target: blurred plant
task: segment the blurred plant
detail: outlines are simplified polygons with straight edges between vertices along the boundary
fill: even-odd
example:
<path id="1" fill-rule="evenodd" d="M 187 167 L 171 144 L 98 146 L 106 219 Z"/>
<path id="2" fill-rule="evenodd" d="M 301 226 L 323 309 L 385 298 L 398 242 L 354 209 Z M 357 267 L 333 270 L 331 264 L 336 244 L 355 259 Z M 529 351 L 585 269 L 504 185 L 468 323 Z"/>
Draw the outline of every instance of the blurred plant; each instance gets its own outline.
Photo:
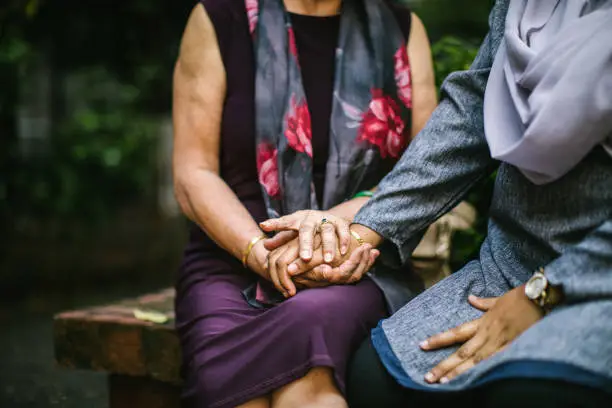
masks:
<path id="1" fill-rule="evenodd" d="M 478 51 L 478 45 L 476 41 L 472 41 L 452 36 L 445 36 L 432 45 L 432 55 L 435 62 L 434 67 L 436 79 L 436 83 L 438 90 L 444 79 L 451 73 L 455 71 L 468 70 Z"/>
<path id="2" fill-rule="evenodd" d="M 127 2 L 116 0 L 93 4 L 69 0 L 61 7 L 42 0 L 9 0 L 0 7 L 0 138 L 0 221 L 12 221 L 22 218 L 83 218 L 93 222 L 103 220 L 133 201 L 155 204 L 157 135 L 159 122 L 155 118 L 168 114 L 171 88 L 169 80 L 178 41 L 190 4 L 179 6 L 169 0 L 153 4 L 142 0 Z M 23 92 L 37 96 L 40 85 L 31 74 L 42 66 L 47 73 L 50 87 L 50 112 L 30 112 L 25 123 L 21 114 Z M 29 125 L 37 120 L 50 121 L 48 136 L 43 139 L 24 139 L 19 133 L 22 123 Z M 156 35 L 152 37 L 146 28 L 154 25 Z M 160 27 L 158 21 L 167 17 L 170 21 Z M 48 102 L 41 101 L 37 106 L 46 106 Z"/>
<path id="3" fill-rule="evenodd" d="M 15 168 L 16 136 L 16 123 L 15 112 L 18 101 L 17 83 L 20 71 L 30 58 L 32 54 L 32 45 L 25 37 L 24 28 L 37 12 L 39 4 L 38 0 L 7 0 L 0 5 L 0 138 L 0 187 L 0 226 L 5 224 L 10 217 L 8 198 L 11 175 Z M 2 244 L 6 234 L 0 234 L 0 244 Z"/>
<path id="4" fill-rule="evenodd" d="M 131 201 L 151 197 L 155 187 L 156 165 L 155 161 L 157 122 L 150 120 L 134 108 L 140 94 L 134 86 L 119 83 L 102 68 L 98 68 L 75 75 L 70 80 L 75 83 L 66 97 L 69 113 L 54 128 L 48 149 L 44 156 L 28 160 L 28 166 L 21 166 L 21 171 L 17 173 L 17 184 L 23 187 L 18 193 L 18 202 L 23 203 L 20 213 L 76 218 L 102 219 Z M 70 100 L 71 92 L 76 100 L 72 105 Z"/>
<path id="5" fill-rule="evenodd" d="M 495 1 L 493 0 L 396 0 L 409 6 L 423 21 L 432 42 L 437 42 L 440 38 L 450 35 L 459 35 L 463 38 L 482 38 L 488 30 L 488 15 Z"/>

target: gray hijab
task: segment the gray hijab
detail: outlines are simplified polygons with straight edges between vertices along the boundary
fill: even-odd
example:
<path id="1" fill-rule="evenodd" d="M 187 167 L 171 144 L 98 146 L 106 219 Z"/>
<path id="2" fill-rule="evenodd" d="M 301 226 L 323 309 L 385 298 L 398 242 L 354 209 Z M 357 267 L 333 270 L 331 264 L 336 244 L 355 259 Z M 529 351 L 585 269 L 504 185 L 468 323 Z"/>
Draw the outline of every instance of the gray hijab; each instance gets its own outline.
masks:
<path id="1" fill-rule="evenodd" d="M 595 146 L 602 145 L 612 157 L 612 0 L 511 0 L 506 20 L 505 34 L 493 64 L 485 93 L 484 106 L 484 126 L 486 136 L 493 158 L 513 165 L 535 184 L 545 184 L 560 178 L 584 158 Z"/>

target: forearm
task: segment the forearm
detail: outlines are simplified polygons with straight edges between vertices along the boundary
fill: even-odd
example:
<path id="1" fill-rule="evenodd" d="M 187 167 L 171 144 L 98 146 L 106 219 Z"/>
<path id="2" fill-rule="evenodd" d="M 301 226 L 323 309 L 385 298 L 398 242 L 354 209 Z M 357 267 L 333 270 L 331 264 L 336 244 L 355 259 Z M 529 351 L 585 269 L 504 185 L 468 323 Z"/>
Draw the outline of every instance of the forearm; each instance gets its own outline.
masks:
<path id="1" fill-rule="evenodd" d="M 330 213 L 336 216 L 344 219 L 348 221 L 352 221 L 354 217 L 364 204 L 368 201 L 369 197 L 358 197 L 344 202 L 336 206 L 329 209 Z"/>
<path id="2" fill-rule="evenodd" d="M 184 214 L 190 219 L 196 223 L 221 247 L 238 259 L 242 259 L 243 252 L 252 238 L 263 234 L 257 223 L 248 211 L 225 182 L 216 174 L 210 171 L 200 170 L 193 170 L 188 177 L 184 177 L 176 183 L 176 195 Z"/>
<path id="3" fill-rule="evenodd" d="M 329 209 L 329 212 L 336 216 L 340 217 L 348 221 L 352 221 L 355 216 L 363 206 L 367 203 L 370 198 L 369 196 L 362 196 L 353 198 L 333 207 L 334 208 Z M 376 191 L 377 187 L 374 187 L 367 192 L 372 193 Z"/>

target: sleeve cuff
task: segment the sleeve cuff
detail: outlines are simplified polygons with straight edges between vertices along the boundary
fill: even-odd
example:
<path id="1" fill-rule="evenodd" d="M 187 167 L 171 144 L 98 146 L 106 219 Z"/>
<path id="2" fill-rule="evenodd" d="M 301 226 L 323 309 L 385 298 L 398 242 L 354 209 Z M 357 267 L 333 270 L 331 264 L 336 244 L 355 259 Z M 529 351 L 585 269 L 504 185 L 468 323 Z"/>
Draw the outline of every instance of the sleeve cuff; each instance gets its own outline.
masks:
<path id="1" fill-rule="evenodd" d="M 406 241 L 401 240 L 393 237 L 395 234 L 389 234 L 386 230 L 371 219 L 364 219 L 364 217 L 357 216 L 354 220 L 353 223 L 361 225 L 375 232 L 383 238 L 383 241 L 379 248 L 381 254 L 380 261 L 385 265 L 391 268 L 396 269 L 405 265 L 409 262 L 412 253 L 422 238 L 422 234 L 417 234 L 417 236 Z"/>

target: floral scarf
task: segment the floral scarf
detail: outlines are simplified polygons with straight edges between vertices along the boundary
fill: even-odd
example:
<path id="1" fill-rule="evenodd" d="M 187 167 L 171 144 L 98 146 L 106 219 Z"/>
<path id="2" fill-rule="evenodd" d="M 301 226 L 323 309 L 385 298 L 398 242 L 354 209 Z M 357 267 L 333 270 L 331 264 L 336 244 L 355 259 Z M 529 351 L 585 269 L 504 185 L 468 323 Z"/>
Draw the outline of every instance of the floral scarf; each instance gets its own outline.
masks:
<path id="1" fill-rule="evenodd" d="M 411 86 L 410 69 L 404 36 L 385 0 L 344 0 L 342 7 L 339 36 L 336 54 L 336 68 L 330 130 L 330 146 L 322 207 L 329 208 L 349 198 L 358 191 L 374 187 L 366 176 L 376 170 L 382 159 L 399 157 L 408 144 L 410 132 Z M 256 65 L 255 104 L 257 155 L 257 169 L 269 217 L 273 218 L 304 209 L 319 209 L 312 177 L 313 159 L 311 120 L 302 82 L 295 37 L 289 16 L 282 0 L 246 0 L 247 17 L 254 44 Z"/>

